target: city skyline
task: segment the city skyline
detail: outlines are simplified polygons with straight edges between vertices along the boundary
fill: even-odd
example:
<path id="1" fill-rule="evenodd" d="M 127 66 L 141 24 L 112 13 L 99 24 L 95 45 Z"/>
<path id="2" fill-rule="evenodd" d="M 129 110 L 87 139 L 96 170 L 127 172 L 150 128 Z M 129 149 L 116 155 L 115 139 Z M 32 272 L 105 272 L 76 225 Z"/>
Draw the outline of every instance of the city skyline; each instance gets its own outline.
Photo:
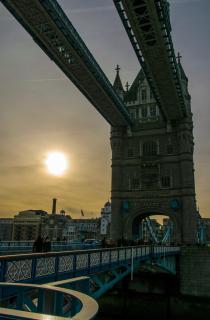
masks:
<path id="1" fill-rule="evenodd" d="M 59 201 L 58 205 L 76 218 L 80 213 L 81 208 L 87 212 L 87 218 L 91 213 L 99 216 L 101 208 L 110 195 L 111 183 L 111 152 L 109 142 L 109 126 L 102 117 L 55 65 L 41 50 L 11 15 L 0 4 L 0 38 L 2 46 L 0 52 L 1 65 L 0 82 L 1 111 L 0 128 L 1 149 L 0 154 L 1 163 L 0 170 L 1 189 L 0 194 L 1 204 L 0 217 L 12 216 L 18 211 L 29 209 L 41 209 L 49 211 L 51 198 L 56 197 Z M 192 109 L 194 116 L 196 187 L 198 204 L 204 217 L 210 217 L 208 210 L 210 203 L 209 195 L 210 187 L 208 181 L 210 177 L 208 166 L 210 154 L 210 148 L 208 144 L 209 102 L 208 95 L 210 47 L 208 43 L 208 15 L 210 11 L 210 5 L 208 0 L 171 1 L 171 21 L 176 52 L 180 51 L 184 68 L 189 80 L 189 90 L 192 97 Z M 111 0 L 106 2 L 106 6 L 99 0 L 90 0 L 88 4 L 84 1 L 59 1 L 59 2 L 109 79 L 113 83 L 116 63 L 122 67 L 120 73 L 123 83 L 133 81 L 140 68 L 116 11 Z M 47 153 L 56 150 L 64 152 L 69 158 L 71 166 L 66 175 L 59 177 L 50 176 L 46 171 L 44 165 L 44 159 Z"/>

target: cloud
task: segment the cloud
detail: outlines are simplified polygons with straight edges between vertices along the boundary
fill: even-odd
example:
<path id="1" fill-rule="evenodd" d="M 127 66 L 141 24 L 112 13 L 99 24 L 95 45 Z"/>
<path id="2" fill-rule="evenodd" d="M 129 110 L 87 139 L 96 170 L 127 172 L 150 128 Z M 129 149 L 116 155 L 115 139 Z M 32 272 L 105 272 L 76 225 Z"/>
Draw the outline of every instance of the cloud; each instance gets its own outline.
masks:
<path id="1" fill-rule="evenodd" d="M 8 17 L 7 16 L 3 17 L 0 17 L 0 22 L 9 22 L 14 21 L 16 20 L 12 17 Z"/>
<path id="2" fill-rule="evenodd" d="M 23 179 L 24 177 L 25 179 L 26 175 L 31 176 L 41 168 L 43 168 L 39 165 L 35 164 L 30 164 L 32 165 L 1 165 L 0 168 L 0 172 L 1 178 L 6 177 L 4 176 L 12 175 L 13 177 L 19 175 L 17 176 L 22 176 Z"/>
<path id="3" fill-rule="evenodd" d="M 68 79 L 66 78 L 41 78 L 39 79 L 27 79 L 22 81 L 27 82 L 42 82 L 57 81 L 65 81 Z"/>
<path id="4" fill-rule="evenodd" d="M 170 3 L 173 4 L 181 4 L 190 3 L 201 2 L 201 0 L 170 0 Z"/>
<path id="5" fill-rule="evenodd" d="M 65 12 L 68 13 L 93 13 L 97 12 L 106 11 L 113 10 L 114 8 L 114 6 L 110 6 L 112 5 L 108 6 L 103 6 L 88 8 L 71 9 L 66 9 Z"/>

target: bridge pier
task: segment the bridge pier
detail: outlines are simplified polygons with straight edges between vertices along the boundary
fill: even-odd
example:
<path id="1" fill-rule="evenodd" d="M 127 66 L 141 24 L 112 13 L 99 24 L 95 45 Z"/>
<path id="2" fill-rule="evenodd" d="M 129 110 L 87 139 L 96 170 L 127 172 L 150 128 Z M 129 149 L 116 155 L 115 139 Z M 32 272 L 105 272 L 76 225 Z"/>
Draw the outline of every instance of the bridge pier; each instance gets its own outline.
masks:
<path id="1" fill-rule="evenodd" d="M 190 246 L 188 247 L 182 247 L 181 249 L 179 266 L 180 282 L 180 293 L 184 295 L 199 297 L 206 297 L 210 298 L 210 247 Z"/>
<path id="2" fill-rule="evenodd" d="M 116 212 L 115 213 L 113 216 L 112 214 L 111 232 L 111 239 L 114 240 L 122 239 L 123 235 L 123 223 L 121 211 L 121 200 L 112 198 L 112 212 Z"/>

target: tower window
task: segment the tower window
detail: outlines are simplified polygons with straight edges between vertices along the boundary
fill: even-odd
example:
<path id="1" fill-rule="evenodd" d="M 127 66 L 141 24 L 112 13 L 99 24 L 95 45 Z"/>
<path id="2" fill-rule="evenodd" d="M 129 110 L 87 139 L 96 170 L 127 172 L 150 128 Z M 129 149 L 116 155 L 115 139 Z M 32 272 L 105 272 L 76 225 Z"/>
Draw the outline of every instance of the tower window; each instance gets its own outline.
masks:
<path id="1" fill-rule="evenodd" d="M 167 144 L 167 154 L 172 154 L 173 152 L 173 147 L 170 143 L 168 146 Z"/>
<path id="2" fill-rule="evenodd" d="M 151 99 L 155 98 L 153 96 L 152 90 L 150 90 L 150 99 Z"/>
<path id="3" fill-rule="evenodd" d="M 150 107 L 150 116 L 152 117 L 156 117 L 157 116 L 157 112 L 156 107 L 155 105 L 151 106 Z"/>
<path id="4" fill-rule="evenodd" d="M 133 157 L 134 155 L 134 150 L 131 148 L 128 149 L 128 153 L 127 153 L 129 158 Z"/>
<path id="5" fill-rule="evenodd" d="M 145 106 L 141 108 L 141 113 L 143 118 L 146 118 L 148 114 L 147 109 L 147 107 Z"/>
<path id="6" fill-rule="evenodd" d="M 137 178 L 132 178 L 131 181 L 131 189 L 136 190 L 138 190 L 140 185 L 139 183 L 139 179 Z"/>
<path id="7" fill-rule="evenodd" d="M 145 142 L 143 145 L 143 156 L 153 156 L 157 155 L 157 143 L 154 141 L 148 141 L 150 142 Z"/>
<path id="8" fill-rule="evenodd" d="M 148 100 L 147 99 L 147 93 L 146 89 L 143 89 L 141 92 L 141 97 L 142 101 Z"/>
<path id="9" fill-rule="evenodd" d="M 164 188 L 170 188 L 171 186 L 171 177 L 169 176 L 162 176 L 161 179 L 161 187 Z"/>
<path id="10" fill-rule="evenodd" d="M 130 110 L 131 117 L 132 119 L 136 119 L 137 117 L 137 111 L 135 109 L 131 109 L 133 110 Z"/>

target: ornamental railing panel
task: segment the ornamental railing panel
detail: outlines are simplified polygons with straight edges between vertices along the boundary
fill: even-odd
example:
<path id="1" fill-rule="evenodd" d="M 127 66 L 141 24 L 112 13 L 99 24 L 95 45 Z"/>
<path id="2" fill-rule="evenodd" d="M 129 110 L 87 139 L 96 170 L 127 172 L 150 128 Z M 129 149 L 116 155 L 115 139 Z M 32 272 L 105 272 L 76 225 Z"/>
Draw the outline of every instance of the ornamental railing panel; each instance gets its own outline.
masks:
<path id="1" fill-rule="evenodd" d="M 153 261 L 154 258 L 159 257 L 164 257 L 171 255 L 175 255 L 179 252 L 180 248 L 171 246 L 135 246 L 131 247 L 127 247 L 105 248 L 90 250 L 69 251 L 40 253 L 23 254 L 6 256 L 0 256 L 0 281 L 5 282 L 27 282 L 34 283 L 39 282 L 41 277 L 43 282 L 49 282 L 49 279 L 56 280 L 64 277 L 61 275 L 65 274 L 66 276 L 75 277 L 82 273 L 84 275 L 96 272 L 96 270 L 105 271 L 121 265 L 131 266 L 131 264 L 149 260 Z"/>
<path id="2" fill-rule="evenodd" d="M 69 255 L 71 256 L 60 256 L 59 259 L 59 265 L 58 272 L 60 273 L 70 271 L 68 272 L 73 271 L 74 255 Z"/>
<path id="3" fill-rule="evenodd" d="M 6 271 L 5 280 L 7 282 L 13 282 L 22 281 L 26 280 L 31 279 L 32 273 L 31 275 L 32 269 L 32 259 L 25 259 L 27 260 L 13 261 L 8 261 L 7 263 L 7 267 Z"/>
<path id="4" fill-rule="evenodd" d="M 46 257 L 42 258 L 38 258 L 37 260 L 36 269 L 36 277 L 46 276 L 55 273 L 55 257 Z"/>

